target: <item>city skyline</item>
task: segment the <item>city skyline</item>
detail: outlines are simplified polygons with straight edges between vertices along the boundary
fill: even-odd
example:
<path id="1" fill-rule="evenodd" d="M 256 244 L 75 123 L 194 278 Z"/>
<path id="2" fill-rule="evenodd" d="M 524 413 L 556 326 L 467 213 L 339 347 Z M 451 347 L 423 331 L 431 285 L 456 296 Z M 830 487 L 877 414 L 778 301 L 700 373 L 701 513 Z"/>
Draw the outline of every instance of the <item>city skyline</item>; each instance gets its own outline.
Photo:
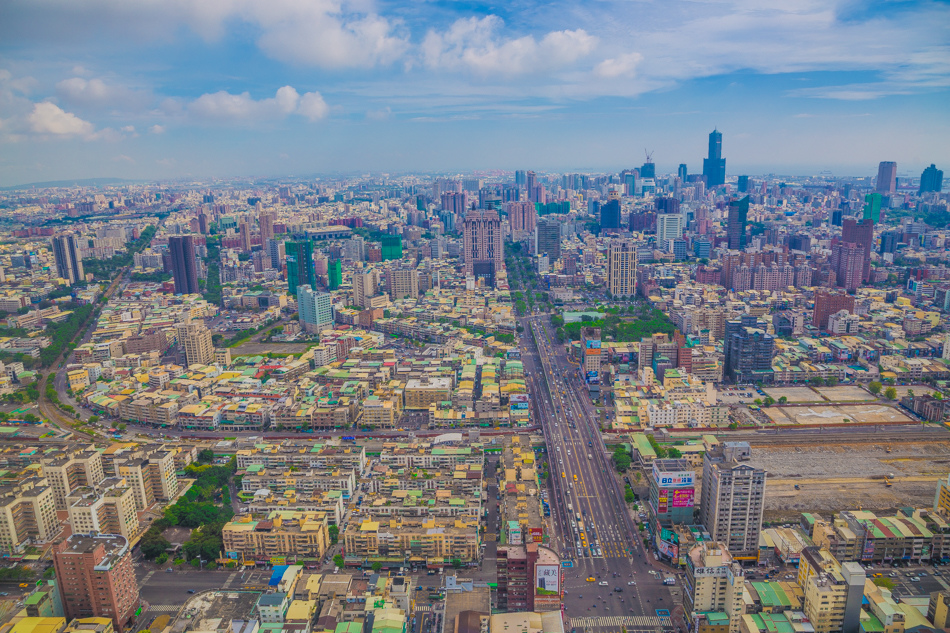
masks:
<path id="1" fill-rule="evenodd" d="M 950 80 L 945 63 L 949 53 L 940 24 L 949 23 L 950 8 L 940 3 L 908 2 L 884 9 L 843 3 L 772 6 L 665 4 L 662 9 L 602 2 L 579 9 L 571 4 L 518 2 L 509 6 L 352 2 L 337 5 L 289 2 L 265 9 L 236 1 L 195 7 L 135 3 L 118 10 L 107 0 L 74 5 L 45 0 L 7 3 L 0 25 L 0 185 L 86 177 L 163 178 L 285 175 L 343 170 L 412 171 L 534 168 L 544 170 L 610 170 L 639 164 L 644 148 L 654 151 L 660 172 L 674 171 L 680 162 L 699 174 L 710 129 L 722 131 L 728 174 L 773 172 L 803 174 L 828 170 L 840 175 L 872 175 L 879 161 L 897 161 L 899 173 L 919 173 L 928 164 L 949 162 L 945 106 Z"/>

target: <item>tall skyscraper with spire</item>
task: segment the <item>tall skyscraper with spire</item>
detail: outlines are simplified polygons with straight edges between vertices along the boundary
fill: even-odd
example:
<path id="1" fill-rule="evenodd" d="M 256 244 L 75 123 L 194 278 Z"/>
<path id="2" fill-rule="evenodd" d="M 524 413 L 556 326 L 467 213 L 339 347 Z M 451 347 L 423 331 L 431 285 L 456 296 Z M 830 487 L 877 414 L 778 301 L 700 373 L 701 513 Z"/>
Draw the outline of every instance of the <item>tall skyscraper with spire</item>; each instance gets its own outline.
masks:
<path id="1" fill-rule="evenodd" d="M 708 157 L 703 160 L 703 174 L 706 179 L 706 186 L 712 188 L 721 185 L 725 183 L 726 161 L 722 156 L 722 135 L 717 129 L 709 134 Z"/>

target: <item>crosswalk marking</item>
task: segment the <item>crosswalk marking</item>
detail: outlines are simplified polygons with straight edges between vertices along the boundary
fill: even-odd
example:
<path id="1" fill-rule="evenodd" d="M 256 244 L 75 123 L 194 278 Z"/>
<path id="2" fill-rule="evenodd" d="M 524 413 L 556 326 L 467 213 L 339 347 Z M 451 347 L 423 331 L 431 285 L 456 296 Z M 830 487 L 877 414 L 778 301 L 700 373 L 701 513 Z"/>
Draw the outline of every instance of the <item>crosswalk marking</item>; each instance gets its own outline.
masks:
<path id="1" fill-rule="evenodd" d="M 615 628 L 619 627 L 638 628 L 672 627 L 670 617 L 642 616 L 598 616 L 596 617 L 583 617 L 570 619 L 570 626 L 573 628 L 604 628 L 608 627 Z"/>
<path id="2" fill-rule="evenodd" d="M 149 611 L 152 612 L 177 613 L 181 609 L 181 605 L 149 605 Z"/>
<path id="3" fill-rule="evenodd" d="M 431 611 L 431 606 L 429 605 L 416 605 L 415 610 L 417 612 L 426 612 Z"/>

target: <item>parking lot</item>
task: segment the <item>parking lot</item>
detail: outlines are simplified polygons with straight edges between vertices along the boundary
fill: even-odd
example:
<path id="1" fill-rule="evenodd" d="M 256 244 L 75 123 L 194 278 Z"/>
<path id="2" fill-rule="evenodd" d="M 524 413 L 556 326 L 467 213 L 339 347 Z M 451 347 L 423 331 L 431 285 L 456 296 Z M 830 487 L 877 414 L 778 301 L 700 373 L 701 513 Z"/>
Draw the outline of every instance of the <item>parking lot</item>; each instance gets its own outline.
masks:
<path id="1" fill-rule="evenodd" d="M 947 590 L 950 586 L 950 568 L 942 567 L 922 566 L 893 568 L 889 567 L 874 566 L 868 568 L 867 573 L 870 578 L 887 578 L 894 583 L 893 594 L 895 599 L 919 596 L 928 596 L 933 592 Z"/>

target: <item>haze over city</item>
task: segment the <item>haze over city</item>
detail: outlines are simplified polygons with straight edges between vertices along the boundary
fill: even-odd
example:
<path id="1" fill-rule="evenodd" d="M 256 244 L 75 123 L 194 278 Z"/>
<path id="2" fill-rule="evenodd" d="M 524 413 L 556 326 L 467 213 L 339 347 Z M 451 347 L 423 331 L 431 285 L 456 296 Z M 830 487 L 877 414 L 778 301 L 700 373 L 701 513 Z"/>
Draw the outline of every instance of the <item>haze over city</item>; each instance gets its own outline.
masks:
<path id="1" fill-rule="evenodd" d="M 948 4 L 941 2 L 858 3 L 854 2 L 663 2 L 514 2 L 503 5 L 444 2 L 148 2 L 13 0 L 0 10 L 0 185 L 88 177 L 162 178 L 299 175 L 323 172 L 512 170 L 527 164 L 545 170 L 611 170 L 634 164 L 650 149 L 662 174 L 703 157 L 702 135 L 715 126 L 727 134 L 725 152 L 737 169 L 749 173 L 872 175 L 878 159 L 896 160 L 910 174 L 948 157 Z"/>

